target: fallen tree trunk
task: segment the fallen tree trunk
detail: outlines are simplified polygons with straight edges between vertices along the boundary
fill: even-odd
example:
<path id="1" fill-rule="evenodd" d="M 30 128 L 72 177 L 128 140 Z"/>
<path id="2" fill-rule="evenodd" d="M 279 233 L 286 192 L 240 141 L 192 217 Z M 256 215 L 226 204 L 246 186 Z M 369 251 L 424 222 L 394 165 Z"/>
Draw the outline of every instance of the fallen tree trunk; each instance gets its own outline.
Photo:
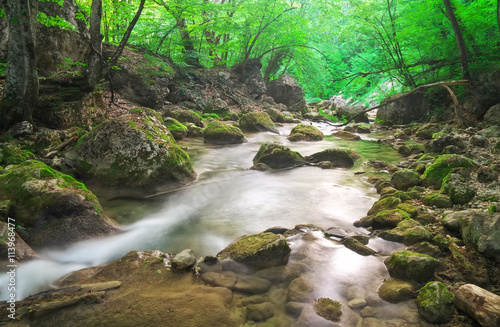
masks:
<path id="1" fill-rule="evenodd" d="M 469 80 L 458 80 L 454 81 L 440 82 L 422 85 L 409 91 L 397 96 L 388 99 L 382 104 L 369 108 L 365 110 L 361 111 L 353 116 L 344 123 L 339 125 L 333 125 L 339 127 L 345 126 L 354 120 L 358 116 L 382 107 L 390 103 L 397 101 L 410 95 L 423 90 L 429 88 L 437 86 L 442 86 L 446 88 L 450 93 L 454 102 L 455 106 L 455 111 L 460 124 L 462 124 L 465 120 L 462 114 L 462 110 L 460 105 L 456 97 L 452 91 L 448 86 L 453 85 L 462 85 L 469 84 Z"/>
<path id="2" fill-rule="evenodd" d="M 455 305 L 477 321 L 484 327 L 496 327 L 500 326 L 500 296 L 490 292 L 473 284 L 465 284 L 458 289 L 455 294 Z"/>

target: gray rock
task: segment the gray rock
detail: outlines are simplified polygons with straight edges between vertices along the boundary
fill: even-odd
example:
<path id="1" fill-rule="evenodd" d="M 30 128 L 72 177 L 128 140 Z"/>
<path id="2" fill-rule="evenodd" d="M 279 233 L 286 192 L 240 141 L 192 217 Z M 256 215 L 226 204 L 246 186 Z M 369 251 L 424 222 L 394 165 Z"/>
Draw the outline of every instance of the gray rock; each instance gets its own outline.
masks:
<path id="1" fill-rule="evenodd" d="M 302 311 L 307 305 L 306 303 L 298 302 L 288 302 L 285 306 L 285 311 L 289 314 L 296 318 L 299 317 Z"/>
<path id="2" fill-rule="evenodd" d="M 390 103 L 386 103 L 392 98 L 383 99 L 381 103 L 382 107 L 377 111 L 377 119 L 383 121 L 388 124 L 395 125 L 402 125 L 412 123 L 421 120 L 430 109 L 429 102 L 425 94 L 421 93 L 415 93 Z"/>
<path id="3" fill-rule="evenodd" d="M 494 170 L 488 167 L 481 167 L 477 172 L 477 178 L 479 182 L 484 183 L 490 183 L 498 180 L 498 173 Z"/>
<path id="4" fill-rule="evenodd" d="M 186 249 L 180 252 L 181 253 L 176 254 L 172 261 L 173 266 L 177 269 L 180 270 L 186 269 L 193 266 L 196 262 L 196 257 L 193 250 L 191 249 Z"/>
<path id="5" fill-rule="evenodd" d="M 500 104 L 496 104 L 489 109 L 488 110 L 485 115 L 483 121 L 489 124 L 493 125 L 500 126 Z"/>
<path id="6" fill-rule="evenodd" d="M 355 106 L 345 104 L 347 105 L 339 106 L 335 113 L 337 117 L 341 118 L 345 117 L 346 119 L 350 119 L 355 116 L 354 121 L 354 122 L 359 123 L 369 123 L 369 121 L 368 117 L 366 113 L 362 113 L 366 108 L 365 106 L 359 105 L 355 105 Z"/>
<path id="7" fill-rule="evenodd" d="M 494 260 L 500 261 L 500 213 L 486 212 L 472 209 L 458 212 L 455 214 L 459 216 L 460 226 L 460 232 L 467 247 L 470 247 L 476 250 L 485 256 Z"/>
<path id="8" fill-rule="evenodd" d="M 289 111 L 294 112 L 300 112 L 304 113 L 307 112 L 307 107 L 304 95 L 302 89 L 298 84 L 293 77 L 287 74 L 285 74 L 267 84 L 267 88 L 268 90 L 267 94 L 272 97 L 276 103 L 282 103 L 288 107 Z"/>
<path id="9" fill-rule="evenodd" d="M 442 221 L 443 226 L 450 230 L 450 231 L 458 233 L 459 232 L 460 224 L 460 219 L 463 215 L 459 212 L 447 211 L 443 214 Z"/>
<path id="10" fill-rule="evenodd" d="M 416 136 L 422 139 L 428 140 L 432 139 L 432 136 L 440 131 L 440 127 L 436 124 L 426 124 L 419 128 L 416 132 Z"/>
<path id="11" fill-rule="evenodd" d="M 479 133 L 487 138 L 498 137 L 500 137 L 500 126 L 491 126 L 480 131 Z"/>
<path id="12" fill-rule="evenodd" d="M 483 148 L 487 148 L 489 143 L 488 138 L 487 138 L 484 136 L 479 134 L 475 134 L 469 138 L 469 141 L 473 146 Z"/>
<path id="13" fill-rule="evenodd" d="M 442 186 L 440 190 L 441 193 L 448 194 L 450 198 L 454 204 L 465 204 L 469 202 L 473 199 L 476 194 L 476 190 L 472 186 L 468 184 L 463 176 L 459 174 L 450 173 L 443 179 Z"/>
<path id="14" fill-rule="evenodd" d="M 377 252 L 363 244 L 358 240 L 354 238 L 350 237 L 344 239 L 341 243 L 347 248 L 359 254 L 364 256 L 373 255 L 377 254 Z"/>
<path id="15" fill-rule="evenodd" d="M 396 171 L 391 177 L 391 181 L 395 188 L 399 190 L 406 190 L 409 188 L 419 185 L 421 179 L 419 174 L 416 172 L 412 170 L 408 169 L 401 169 L 403 170 Z"/>
<path id="16" fill-rule="evenodd" d="M 33 125 L 27 121 L 23 121 L 18 123 L 13 126 L 8 130 L 7 134 L 13 137 L 14 138 L 25 137 L 33 134 Z"/>

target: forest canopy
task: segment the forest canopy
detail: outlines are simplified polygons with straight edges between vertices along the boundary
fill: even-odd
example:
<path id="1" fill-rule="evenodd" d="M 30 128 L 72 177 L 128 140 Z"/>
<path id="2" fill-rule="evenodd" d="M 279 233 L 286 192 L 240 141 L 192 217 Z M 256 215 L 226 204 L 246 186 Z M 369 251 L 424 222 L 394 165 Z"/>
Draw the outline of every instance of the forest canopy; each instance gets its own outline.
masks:
<path id="1" fill-rule="evenodd" d="M 418 0 L 412 1 L 390 0 L 185 0 L 147 0 L 140 16 L 128 41 L 128 45 L 156 55 L 168 57 L 179 67 L 210 67 L 221 65 L 230 67 L 250 58 L 259 58 L 263 65 L 262 70 L 265 80 L 269 81 L 285 73 L 291 74 L 304 89 L 307 99 L 311 101 L 328 98 L 339 93 L 366 103 L 374 103 L 389 95 L 414 88 L 419 85 L 442 80 L 460 79 L 464 75 L 454 29 L 444 4 L 449 2 L 463 37 L 470 72 L 473 76 L 496 67 L 499 58 L 500 22 L 498 15 L 499 0 Z M 140 0 L 103 0 L 101 31 L 104 42 L 118 45 L 139 7 Z M 44 24 L 72 28 L 70 24 L 57 17 L 51 17 L 39 12 L 38 20 Z M 83 12 L 77 18 L 90 23 L 92 0 L 76 0 Z M 45 0 L 62 4 L 65 0 Z"/>

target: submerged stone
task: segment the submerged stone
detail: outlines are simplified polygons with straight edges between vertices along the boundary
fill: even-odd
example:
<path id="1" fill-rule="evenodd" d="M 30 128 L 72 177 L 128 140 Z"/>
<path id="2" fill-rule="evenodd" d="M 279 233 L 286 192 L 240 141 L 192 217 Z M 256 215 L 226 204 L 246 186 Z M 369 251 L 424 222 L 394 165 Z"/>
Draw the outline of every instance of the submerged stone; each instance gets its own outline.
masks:
<path id="1" fill-rule="evenodd" d="M 390 279 L 383 282 L 383 284 L 379 287 L 378 292 L 379 297 L 384 300 L 391 303 L 398 303 L 409 300 L 414 298 L 414 293 L 415 289 L 413 285 L 409 282 L 395 279 Z"/>

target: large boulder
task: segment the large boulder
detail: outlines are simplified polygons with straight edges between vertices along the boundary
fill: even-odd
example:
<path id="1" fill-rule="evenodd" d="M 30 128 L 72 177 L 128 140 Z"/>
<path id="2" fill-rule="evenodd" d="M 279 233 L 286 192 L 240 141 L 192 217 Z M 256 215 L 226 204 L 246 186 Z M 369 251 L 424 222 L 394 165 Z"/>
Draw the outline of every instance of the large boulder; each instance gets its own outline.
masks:
<path id="1" fill-rule="evenodd" d="M 97 127 L 80 139 L 73 149 L 65 155 L 76 162 L 78 169 L 82 172 L 86 179 L 97 182 L 101 185 L 115 185 L 144 188 L 149 187 L 167 188 L 170 183 L 184 183 L 192 180 L 196 177 L 188 155 L 178 146 L 159 115 L 151 109 L 133 109 L 128 113 L 107 122 Z"/>
<path id="2" fill-rule="evenodd" d="M 453 216 L 459 219 L 460 232 L 467 247 L 474 249 L 485 256 L 495 260 L 500 261 L 500 213 L 487 212 L 471 209 L 454 213 Z"/>
<path id="3" fill-rule="evenodd" d="M 292 129 L 289 136 L 287 138 L 288 140 L 293 141 L 320 141 L 322 140 L 324 136 L 322 132 L 318 130 L 315 126 L 302 124 L 299 124 Z"/>
<path id="4" fill-rule="evenodd" d="M 168 117 L 164 118 L 164 123 L 167 128 L 170 132 L 174 138 L 175 140 L 179 140 L 187 136 L 188 132 L 188 128 L 184 125 L 174 118 Z"/>
<path id="5" fill-rule="evenodd" d="M 495 104 L 497 105 L 492 106 L 486 113 L 484 117 L 484 122 L 488 123 L 492 125 L 500 126 L 500 104 Z"/>
<path id="6" fill-rule="evenodd" d="M 235 66 L 231 70 L 231 75 L 233 75 L 238 82 L 243 84 L 244 90 L 242 90 L 249 94 L 256 99 L 260 97 L 262 94 L 266 93 L 267 89 L 266 85 L 262 77 L 261 68 L 262 70 L 262 65 L 259 59 L 249 59 Z"/>
<path id="7" fill-rule="evenodd" d="M 203 127 L 202 116 L 201 118 L 200 114 L 192 110 L 175 110 L 173 111 L 169 111 L 165 112 L 165 116 L 174 118 L 180 122 L 184 124 L 188 123 L 192 123 L 199 127 Z"/>
<path id="8" fill-rule="evenodd" d="M 204 139 L 206 143 L 215 144 L 234 144 L 243 143 L 247 141 L 243 133 L 239 128 L 223 122 L 221 121 L 211 121 L 207 126 L 203 132 Z"/>
<path id="9" fill-rule="evenodd" d="M 39 161 L 27 161 L 21 164 L 8 167 L 5 174 L 0 175 L 0 198 L 10 200 L 11 204 L 10 212 L 16 224 L 25 228 L 18 230 L 25 241 L 32 247 L 36 249 L 49 246 L 61 246 L 81 240 L 109 234 L 118 230 L 105 215 L 96 197 L 81 183 L 77 181 L 72 177 L 56 171 Z"/>
<path id="10" fill-rule="evenodd" d="M 308 111 L 304 95 L 302 89 L 298 84 L 293 77 L 287 74 L 285 74 L 267 84 L 268 95 L 274 98 L 275 102 L 285 104 L 290 112 L 299 112 L 304 113 Z"/>
<path id="11" fill-rule="evenodd" d="M 263 143 L 253 160 L 255 166 L 259 164 L 264 164 L 273 169 L 278 169 L 294 167 L 305 163 L 304 159 L 300 153 L 290 150 L 290 148 L 277 144 L 273 144 Z"/>
<path id="12" fill-rule="evenodd" d="M 466 144 L 460 137 L 453 135 L 439 135 L 439 136 L 425 143 L 424 147 L 426 152 L 431 153 L 442 153 L 451 146 L 458 148 L 458 150 L 462 150 L 466 148 Z"/>
<path id="13" fill-rule="evenodd" d="M 454 204 L 465 204 L 469 202 L 473 199 L 476 194 L 475 188 L 468 183 L 462 175 L 454 173 L 450 173 L 443 179 L 442 186 L 440 192 L 448 195 Z"/>
<path id="14" fill-rule="evenodd" d="M 334 167 L 343 167 L 348 168 L 353 166 L 356 160 L 360 158 L 360 155 L 356 152 L 352 150 L 348 149 L 336 148 L 330 148 L 319 152 L 318 152 L 306 157 L 306 161 L 313 163 L 317 163 L 325 161 L 331 162 Z"/>
<path id="15" fill-rule="evenodd" d="M 420 138 L 426 140 L 431 140 L 433 136 L 436 132 L 437 134 L 441 129 L 438 125 L 433 123 L 429 123 L 422 126 L 416 131 L 416 136 Z"/>
<path id="16" fill-rule="evenodd" d="M 446 287 L 442 282 L 435 281 L 428 283 L 423 287 L 420 290 L 417 297 L 417 304 L 420 315 L 428 321 L 432 323 L 444 323 L 448 322 L 452 319 L 455 307 L 454 306 L 454 295 Z"/>
<path id="17" fill-rule="evenodd" d="M 424 93 L 414 93 L 392 102 L 388 102 L 393 99 L 390 97 L 382 100 L 381 105 L 377 112 L 377 120 L 381 121 L 386 124 L 395 125 L 400 125 L 412 123 L 422 120 L 426 115 L 430 108 L 428 99 L 426 97 Z"/>
<path id="18" fill-rule="evenodd" d="M 428 280 L 433 276 L 438 263 L 437 260 L 427 255 L 409 252 L 407 251 L 400 251 L 394 253 L 388 258 L 384 262 L 388 270 L 391 277 L 398 278 L 407 281 L 422 283 Z"/>
<path id="19" fill-rule="evenodd" d="M 461 168 L 472 169 L 477 166 L 475 162 L 468 158 L 461 155 L 449 154 L 447 155 L 443 155 L 437 158 L 425 171 L 422 177 L 422 182 L 424 186 L 437 188 L 437 189 L 441 188 L 443 180 L 446 176 L 456 168 Z"/>
<path id="20" fill-rule="evenodd" d="M 395 188 L 399 190 L 406 190 L 415 186 L 419 185 L 420 181 L 420 175 L 416 172 L 414 170 L 406 169 L 401 169 L 403 170 L 396 171 L 391 177 L 391 181 Z"/>
<path id="21" fill-rule="evenodd" d="M 335 113 L 336 116 L 341 119 L 350 119 L 355 116 L 354 121 L 354 122 L 359 123 L 369 123 L 369 121 L 368 117 L 366 113 L 361 113 L 367 108 L 361 105 L 344 105 L 339 107 L 338 107 Z"/>
<path id="22" fill-rule="evenodd" d="M 243 237 L 217 254 L 217 258 L 222 261 L 228 259 L 257 268 L 266 268 L 275 266 L 286 265 L 291 250 L 286 240 L 283 235 L 266 232 L 262 233 Z"/>
<path id="23" fill-rule="evenodd" d="M 243 115 L 239 120 L 239 125 L 242 131 L 248 132 L 252 132 L 267 131 L 274 133 L 279 134 L 279 132 L 268 114 L 264 112 L 251 112 Z"/>

